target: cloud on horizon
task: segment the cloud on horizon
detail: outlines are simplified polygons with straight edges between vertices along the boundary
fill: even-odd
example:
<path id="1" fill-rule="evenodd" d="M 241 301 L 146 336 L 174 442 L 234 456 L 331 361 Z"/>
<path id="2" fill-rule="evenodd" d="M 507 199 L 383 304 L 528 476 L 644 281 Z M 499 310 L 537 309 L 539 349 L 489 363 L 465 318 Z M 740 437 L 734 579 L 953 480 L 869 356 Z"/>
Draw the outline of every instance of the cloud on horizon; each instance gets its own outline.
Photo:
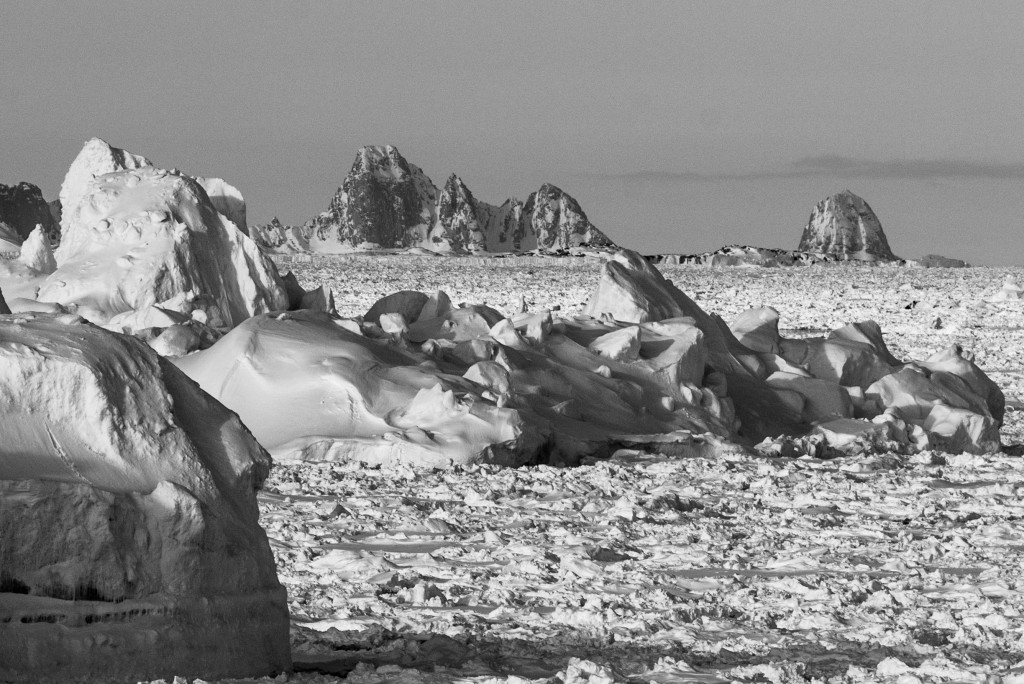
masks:
<path id="1" fill-rule="evenodd" d="M 863 178 L 894 178 L 917 179 L 954 178 L 1024 179 L 1024 163 L 1007 164 L 951 159 L 877 160 L 867 160 L 835 155 L 822 155 L 796 160 L 783 169 L 726 174 L 705 174 L 686 172 L 641 171 L 633 173 L 611 174 L 589 174 L 597 177 L 653 181 L 664 180 L 712 181 L 808 177 L 822 175 L 833 175 Z"/>

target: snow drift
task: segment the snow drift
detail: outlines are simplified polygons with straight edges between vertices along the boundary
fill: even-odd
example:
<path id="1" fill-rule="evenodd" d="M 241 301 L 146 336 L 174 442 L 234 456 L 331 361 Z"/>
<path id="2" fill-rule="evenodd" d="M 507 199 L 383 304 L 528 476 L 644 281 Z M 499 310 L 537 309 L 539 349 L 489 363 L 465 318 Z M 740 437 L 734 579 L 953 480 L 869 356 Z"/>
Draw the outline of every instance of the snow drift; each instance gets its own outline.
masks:
<path id="1" fill-rule="evenodd" d="M 277 580 L 268 541 L 259 525 L 255 492 L 269 472 L 270 458 L 235 416 L 140 341 L 94 327 L 76 316 L 14 315 L 0 317 L 0 621 L 0 680 L 36 681 L 42 676 L 61 678 L 102 676 L 105 681 L 134 681 L 171 672 L 205 677 L 270 674 L 290 667 L 285 592 Z"/>
<path id="2" fill-rule="evenodd" d="M 506 318 L 486 306 L 449 309 L 446 296 L 407 292 L 383 299 L 364 323 L 308 312 L 258 316 L 244 323 L 207 350 L 175 360 L 179 367 L 238 414 L 276 458 L 408 463 L 425 466 L 482 461 L 516 465 L 545 459 L 574 463 L 585 455 L 607 453 L 612 444 L 658 441 L 693 450 L 709 448 L 731 432 L 732 407 L 704 385 L 704 336 L 688 318 L 638 326 L 614 324 L 588 319 L 555 322 L 547 312 Z"/>

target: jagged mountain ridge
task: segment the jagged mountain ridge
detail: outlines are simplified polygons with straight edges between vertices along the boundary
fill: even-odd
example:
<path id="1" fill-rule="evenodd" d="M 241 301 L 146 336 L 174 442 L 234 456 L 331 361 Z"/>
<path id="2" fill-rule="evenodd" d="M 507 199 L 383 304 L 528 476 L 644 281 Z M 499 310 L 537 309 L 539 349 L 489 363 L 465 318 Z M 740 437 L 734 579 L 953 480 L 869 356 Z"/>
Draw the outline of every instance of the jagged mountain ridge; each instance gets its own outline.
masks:
<path id="1" fill-rule="evenodd" d="M 440 190 L 419 167 L 408 162 L 394 146 L 366 146 L 360 149 L 349 173 L 332 199 L 328 210 L 315 217 L 300 230 L 273 223 L 252 229 L 262 247 L 270 251 L 301 252 L 303 240 L 308 240 L 310 252 L 332 253 L 374 248 L 420 248 L 438 252 L 502 252 L 540 250 L 553 252 L 579 247 L 614 247 L 613 243 L 591 223 L 577 201 L 554 185 L 544 184 L 524 202 L 512 197 L 498 207 L 477 199 L 458 175 L 452 173 Z"/>

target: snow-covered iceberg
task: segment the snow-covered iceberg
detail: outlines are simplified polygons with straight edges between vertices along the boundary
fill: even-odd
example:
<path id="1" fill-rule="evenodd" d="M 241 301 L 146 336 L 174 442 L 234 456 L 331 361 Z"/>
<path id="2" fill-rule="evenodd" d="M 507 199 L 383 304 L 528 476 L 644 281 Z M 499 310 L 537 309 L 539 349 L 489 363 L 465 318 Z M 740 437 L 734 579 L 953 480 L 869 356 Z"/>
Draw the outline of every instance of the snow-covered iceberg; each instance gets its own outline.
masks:
<path id="1" fill-rule="evenodd" d="M 83 183 L 75 201 L 65 208 L 63 238 L 55 254 L 57 268 L 40 284 L 37 300 L 62 304 L 96 323 L 116 325 L 116 317 L 156 308 L 196 316 L 215 327 L 231 327 L 258 313 L 287 308 L 287 297 L 274 266 L 238 227 L 217 210 L 199 182 L 186 174 L 145 166 L 101 175 Z"/>
<path id="2" fill-rule="evenodd" d="M 732 433 L 732 405 L 704 383 L 704 335 L 688 318 L 638 325 L 607 323 L 588 318 L 555 321 L 547 311 L 508 318 L 484 305 L 451 309 L 445 296 L 404 291 L 380 301 L 362 322 L 307 311 L 254 317 L 231 331 L 209 349 L 174 361 L 201 386 L 238 413 L 275 458 L 409 463 L 424 466 L 483 461 L 514 465 L 540 461 L 575 463 L 585 455 L 606 454 L 617 443 L 671 442 L 683 449 L 713 448 Z"/>
<path id="3" fill-rule="evenodd" d="M 0 680 L 101 678 L 105 681 L 135 681 L 173 673 L 209 677 L 273 674 L 290 667 L 287 606 L 266 536 L 259 525 L 255 492 L 270 471 L 270 458 L 235 415 L 197 387 L 184 374 L 136 339 L 103 330 L 75 316 L 17 314 L 0 316 L 0 570 Z"/>

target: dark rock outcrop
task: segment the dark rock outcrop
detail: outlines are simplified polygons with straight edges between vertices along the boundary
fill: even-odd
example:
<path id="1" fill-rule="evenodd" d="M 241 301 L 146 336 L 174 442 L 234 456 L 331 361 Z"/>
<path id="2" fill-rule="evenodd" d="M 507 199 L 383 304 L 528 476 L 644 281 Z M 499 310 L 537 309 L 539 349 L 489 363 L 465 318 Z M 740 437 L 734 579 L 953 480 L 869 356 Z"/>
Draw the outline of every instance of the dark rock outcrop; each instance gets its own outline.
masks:
<path id="1" fill-rule="evenodd" d="M 577 201 L 554 185 L 545 184 L 536 192 L 531 194 L 522 211 L 529 221 L 528 229 L 536 238 L 537 248 L 546 251 L 566 250 L 573 247 L 583 246 L 600 247 L 614 247 L 613 243 L 590 222 Z"/>
<path id="2" fill-rule="evenodd" d="M 21 239 L 25 239 L 37 225 L 42 225 L 45 234 L 52 241 L 58 240 L 60 235 L 60 226 L 54 219 L 49 205 L 43 197 L 39 188 L 31 183 L 22 182 L 12 186 L 0 184 L 0 223 L 5 223 L 16 232 Z"/>
<path id="3" fill-rule="evenodd" d="M 833 195 L 823 200 L 816 205 L 805 228 L 798 247 L 798 251 L 826 254 L 840 260 L 874 261 L 894 261 L 898 258 L 893 254 L 877 217 L 866 201 L 848 190 Z"/>

